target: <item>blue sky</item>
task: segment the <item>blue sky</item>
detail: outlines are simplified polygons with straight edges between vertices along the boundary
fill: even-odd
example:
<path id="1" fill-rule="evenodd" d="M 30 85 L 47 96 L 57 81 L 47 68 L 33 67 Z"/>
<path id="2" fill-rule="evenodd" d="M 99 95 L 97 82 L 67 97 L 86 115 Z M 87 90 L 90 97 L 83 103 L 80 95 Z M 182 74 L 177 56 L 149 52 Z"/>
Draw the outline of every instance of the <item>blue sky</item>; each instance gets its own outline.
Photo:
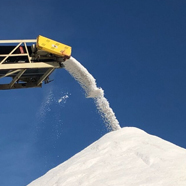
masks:
<path id="1" fill-rule="evenodd" d="M 35 39 L 39 34 L 72 46 L 72 56 L 82 63 L 96 79 L 98 85 L 104 89 L 105 94 L 120 123 L 121 127 L 130 126 L 137 127 L 180 146 L 186 148 L 186 68 L 186 2 L 182 0 L 166 0 L 162 1 L 156 0 L 126 0 L 82 1 L 68 0 L 22 1 L 18 0 L 12 1 L 2 0 L 0 8 L 1 25 L 0 34 L 0 39 Z M 0 185 L 7 186 L 12 185 L 16 186 L 25 185 L 72 156 L 108 132 L 102 120 L 97 111 L 92 99 L 85 99 L 84 92 L 78 84 L 63 68 L 55 71 L 52 75 L 54 81 L 42 88 L 1 91 L 0 126 Z M 68 98 L 58 104 L 58 100 L 68 94 Z"/>

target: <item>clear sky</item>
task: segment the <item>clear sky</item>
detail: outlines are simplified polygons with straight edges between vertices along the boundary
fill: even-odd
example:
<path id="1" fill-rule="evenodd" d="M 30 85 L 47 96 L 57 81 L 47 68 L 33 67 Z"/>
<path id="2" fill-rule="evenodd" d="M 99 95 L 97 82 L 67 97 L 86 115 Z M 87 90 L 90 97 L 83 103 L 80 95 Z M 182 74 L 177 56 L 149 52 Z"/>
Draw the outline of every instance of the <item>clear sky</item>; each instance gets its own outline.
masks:
<path id="1" fill-rule="evenodd" d="M 1 0 L 0 13 L 1 20 L 0 39 L 35 39 L 39 34 L 72 46 L 72 56 L 82 63 L 96 79 L 98 85 L 104 89 L 106 96 L 120 123 L 121 127 L 130 126 L 137 127 L 149 133 L 160 137 L 182 147 L 186 148 L 186 48 L 186 4 L 185 0 L 107 0 L 49 0 L 41 1 L 31 0 Z M 25 185 L 72 156 L 108 132 L 102 120 L 97 111 L 92 99 L 85 99 L 84 92 L 77 82 L 63 69 L 55 71 L 52 76 L 53 82 L 42 87 L 44 88 L 1 91 L 0 124 L 0 185 L 7 186 L 20 186 Z M 58 103 L 59 99 L 67 94 L 67 98 Z"/>

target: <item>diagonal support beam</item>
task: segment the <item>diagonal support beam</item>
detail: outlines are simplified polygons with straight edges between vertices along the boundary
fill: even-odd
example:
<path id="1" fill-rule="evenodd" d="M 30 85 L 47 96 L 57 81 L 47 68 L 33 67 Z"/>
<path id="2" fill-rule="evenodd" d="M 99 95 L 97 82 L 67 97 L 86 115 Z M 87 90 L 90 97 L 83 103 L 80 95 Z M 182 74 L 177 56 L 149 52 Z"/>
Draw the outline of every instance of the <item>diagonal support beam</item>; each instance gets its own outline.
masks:
<path id="1" fill-rule="evenodd" d="M 10 58 L 11 54 L 13 54 L 13 52 L 23 43 L 21 42 L 7 55 L 0 63 L 1 65 L 9 56 Z"/>
<path id="2" fill-rule="evenodd" d="M 16 73 L 20 71 L 20 69 L 12 71 L 10 71 L 4 75 L 0 77 L 0 79 L 8 76 L 12 74 Z"/>
<path id="3" fill-rule="evenodd" d="M 55 69 L 54 68 L 50 68 L 50 70 L 49 68 L 43 76 L 40 76 L 42 77 L 38 80 L 37 85 L 38 86 L 44 81 L 42 80 L 46 80 L 44 79 L 49 76 Z"/>
<path id="4" fill-rule="evenodd" d="M 11 82 L 10 84 L 10 88 L 13 87 L 13 86 L 18 79 L 19 81 L 19 79 L 23 74 L 26 70 L 27 69 L 24 69 L 20 71 L 14 78 Z"/>
<path id="5" fill-rule="evenodd" d="M 31 62 L 28 50 L 26 43 L 25 41 L 24 43 L 25 49 L 28 56 L 28 60 L 30 64 Z"/>

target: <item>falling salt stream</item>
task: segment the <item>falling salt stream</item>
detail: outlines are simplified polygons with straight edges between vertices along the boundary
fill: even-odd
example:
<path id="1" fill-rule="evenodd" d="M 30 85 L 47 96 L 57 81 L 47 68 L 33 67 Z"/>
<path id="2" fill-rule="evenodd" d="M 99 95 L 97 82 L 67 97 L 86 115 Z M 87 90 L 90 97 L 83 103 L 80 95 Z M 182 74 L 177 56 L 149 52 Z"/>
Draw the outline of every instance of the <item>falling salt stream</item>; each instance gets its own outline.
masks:
<path id="1" fill-rule="evenodd" d="M 65 62 L 64 63 L 65 68 L 78 82 L 85 91 L 87 99 L 88 98 L 93 98 L 97 108 L 103 119 L 106 125 L 109 130 L 117 130 L 121 128 L 117 119 L 112 109 L 113 108 L 110 108 L 108 100 L 104 97 L 104 92 L 102 88 L 98 88 L 96 84 L 96 80 L 94 78 L 83 65 L 74 58 L 72 56 L 70 59 Z"/>

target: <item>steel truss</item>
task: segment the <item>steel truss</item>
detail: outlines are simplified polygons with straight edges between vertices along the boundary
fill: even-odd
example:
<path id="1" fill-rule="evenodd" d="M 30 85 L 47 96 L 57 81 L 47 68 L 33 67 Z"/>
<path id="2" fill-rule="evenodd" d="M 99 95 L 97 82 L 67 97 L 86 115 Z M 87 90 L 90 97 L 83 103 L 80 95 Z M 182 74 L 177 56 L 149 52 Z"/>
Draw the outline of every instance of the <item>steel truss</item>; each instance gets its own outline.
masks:
<path id="1" fill-rule="evenodd" d="M 47 82 L 49 76 L 54 70 L 58 68 L 62 68 L 62 64 L 58 62 L 53 60 L 45 62 L 33 60 L 33 59 L 30 52 L 29 53 L 30 48 L 30 44 L 36 43 L 37 39 L 33 39 L 31 40 L 0 40 L 0 45 L 4 44 L 5 45 L 13 44 L 17 44 L 12 50 L 7 52 L 7 53 L 0 54 L 0 79 L 3 78 L 8 77 L 12 77 L 12 81 L 10 83 L 6 84 L 0 84 L 0 90 L 9 89 L 25 88 L 36 87 L 41 87 L 43 81 Z M 24 56 L 28 59 L 24 61 L 18 60 L 13 62 L 8 59 L 14 58 L 18 59 L 22 57 Z M 18 53 L 15 51 L 19 49 L 19 47 L 23 47 L 24 51 L 25 52 Z"/>

